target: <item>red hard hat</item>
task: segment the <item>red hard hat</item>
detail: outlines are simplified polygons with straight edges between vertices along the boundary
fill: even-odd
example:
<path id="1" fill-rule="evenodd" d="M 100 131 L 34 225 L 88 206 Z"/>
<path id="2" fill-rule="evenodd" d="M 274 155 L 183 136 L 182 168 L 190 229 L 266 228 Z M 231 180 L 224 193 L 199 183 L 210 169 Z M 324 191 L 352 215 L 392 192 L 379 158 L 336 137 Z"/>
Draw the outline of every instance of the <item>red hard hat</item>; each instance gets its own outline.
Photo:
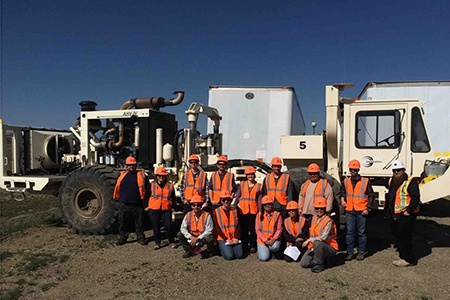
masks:
<path id="1" fill-rule="evenodd" d="M 350 161 L 348 165 L 349 169 L 360 169 L 360 162 L 358 160 L 354 159 Z"/>
<path id="2" fill-rule="evenodd" d="M 297 202 L 295 201 L 289 201 L 286 207 L 286 210 L 298 210 L 299 208 L 299 206 Z"/>
<path id="3" fill-rule="evenodd" d="M 277 157 L 273 157 L 275 158 L 272 158 L 271 163 L 272 167 L 273 165 L 277 165 L 281 166 L 283 164 L 281 158 Z"/>
<path id="4" fill-rule="evenodd" d="M 251 166 L 247 166 L 245 169 L 244 174 L 245 172 L 245 175 L 251 174 L 255 174 L 256 172 L 255 168 Z"/>
<path id="5" fill-rule="evenodd" d="M 204 197 L 200 196 L 202 195 L 196 194 L 192 196 L 190 203 L 203 203 L 205 201 Z"/>
<path id="6" fill-rule="evenodd" d="M 269 203 L 273 204 L 274 202 L 274 201 L 273 197 L 267 195 L 263 197 L 262 200 L 261 204 L 269 204 Z"/>
<path id="7" fill-rule="evenodd" d="M 223 162 L 228 163 L 228 161 L 227 156 L 223 155 L 221 157 L 220 155 L 217 161 L 218 162 Z"/>
<path id="8" fill-rule="evenodd" d="M 227 198 L 231 198 L 231 194 L 230 191 L 226 190 L 221 190 L 220 194 L 220 198 L 227 199 Z"/>
<path id="9" fill-rule="evenodd" d="M 128 165 L 136 165 L 137 163 L 136 159 L 132 156 L 130 156 L 126 158 L 125 164 Z"/>
<path id="10" fill-rule="evenodd" d="M 188 161 L 188 162 L 193 161 L 199 161 L 199 157 L 197 155 L 193 154 L 189 156 Z"/>
<path id="11" fill-rule="evenodd" d="M 314 207 L 317 208 L 326 208 L 327 206 L 327 200 L 323 197 L 318 197 L 314 199 Z"/>
<path id="12" fill-rule="evenodd" d="M 168 175 L 167 170 L 163 167 L 161 166 L 157 168 L 155 173 L 156 175 L 160 175 L 167 176 Z"/>
<path id="13" fill-rule="evenodd" d="M 309 173 L 315 173 L 320 172 L 320 168 L 316 163 L 312 163 L 308 166 L 307 171 Z"/>

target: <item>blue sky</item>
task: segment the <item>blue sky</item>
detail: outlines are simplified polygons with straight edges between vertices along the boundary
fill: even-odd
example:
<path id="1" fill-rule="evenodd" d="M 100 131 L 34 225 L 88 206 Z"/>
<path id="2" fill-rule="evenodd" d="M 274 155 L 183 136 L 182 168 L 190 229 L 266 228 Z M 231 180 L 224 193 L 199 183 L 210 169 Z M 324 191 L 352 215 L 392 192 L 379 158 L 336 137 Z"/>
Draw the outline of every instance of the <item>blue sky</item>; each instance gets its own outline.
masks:
<path id="1" fill-rule="evenodd" d="M 191 102 L 207 103 L 209 85 L 292 86 L 296 89 L 307 125 L 316 120 L 319 129 L 324 128 L 324 87 L 328 84 L 340 82 L 353 82 L 356 86 L 345 94 L 356 97 L 368 81 L 437 80 L 450 80 L 450 5 L 445 1 L 318 1 L 219 1 L 43 0 L 1 0 L 1 117 L 6 124 L 69 128 L 79 114 L 79 101 L 95 100 L 101 110 L 118 109 L 123 102 L 131 98 L 158 96 L 169 98 L 175 90 L 185 90 L 186 97 L 182 105 L 165 110 L 177 114 L 180 127 L 187 124 L 184 111 Z"/>

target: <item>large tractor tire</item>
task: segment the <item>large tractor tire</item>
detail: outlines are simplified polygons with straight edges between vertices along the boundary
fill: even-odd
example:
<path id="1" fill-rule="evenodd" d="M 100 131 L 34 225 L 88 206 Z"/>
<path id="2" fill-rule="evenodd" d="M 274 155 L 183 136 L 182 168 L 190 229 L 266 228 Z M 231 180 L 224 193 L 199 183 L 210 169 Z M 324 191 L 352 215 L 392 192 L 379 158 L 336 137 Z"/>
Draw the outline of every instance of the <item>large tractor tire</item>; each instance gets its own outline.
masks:
<path id="1" fill-rule="evenodd" d="M 115 183 L 119 173 L 109 166 L 101 165 L 80 168 L 70 173 L 66 178 L 62 184 L 59 193 L 59 203 L 63 219 L 74 232 L 82 234 L 102 234 L 115 231 L 117 227 L 117 201 L 113 200 L 113 194 Z"/>

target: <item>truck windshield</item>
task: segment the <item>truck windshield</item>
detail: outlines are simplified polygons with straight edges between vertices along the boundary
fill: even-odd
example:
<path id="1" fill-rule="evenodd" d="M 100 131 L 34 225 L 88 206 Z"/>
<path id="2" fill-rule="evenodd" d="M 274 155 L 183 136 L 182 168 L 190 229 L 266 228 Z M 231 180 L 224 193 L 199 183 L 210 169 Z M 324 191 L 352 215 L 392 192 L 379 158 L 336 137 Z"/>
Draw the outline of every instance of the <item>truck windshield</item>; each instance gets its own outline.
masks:
<path id="1" fill-rule="evenodd" d="M 401 126 L 400 121 L 400 114 L 398 110 L 389 110 L 385 111 L 361 111 L 356 114 L 356 148 L 398 148 L 400 145 L 400 130 Z"/>

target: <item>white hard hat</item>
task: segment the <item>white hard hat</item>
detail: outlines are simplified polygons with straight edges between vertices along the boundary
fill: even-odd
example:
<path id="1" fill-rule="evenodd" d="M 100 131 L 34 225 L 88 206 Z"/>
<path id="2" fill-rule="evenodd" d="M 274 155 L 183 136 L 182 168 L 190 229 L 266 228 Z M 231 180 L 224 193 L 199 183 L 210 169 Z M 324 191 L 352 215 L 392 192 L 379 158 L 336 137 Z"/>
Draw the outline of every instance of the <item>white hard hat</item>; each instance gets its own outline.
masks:
<path id="1" fill-rule="evenodd" d="M 392 166 L 392 170 L 406 169 L 405 168 L 405 166 L 403 162 L 399 160 L 395 160 L 394 162 L 393 160 Z"/>

